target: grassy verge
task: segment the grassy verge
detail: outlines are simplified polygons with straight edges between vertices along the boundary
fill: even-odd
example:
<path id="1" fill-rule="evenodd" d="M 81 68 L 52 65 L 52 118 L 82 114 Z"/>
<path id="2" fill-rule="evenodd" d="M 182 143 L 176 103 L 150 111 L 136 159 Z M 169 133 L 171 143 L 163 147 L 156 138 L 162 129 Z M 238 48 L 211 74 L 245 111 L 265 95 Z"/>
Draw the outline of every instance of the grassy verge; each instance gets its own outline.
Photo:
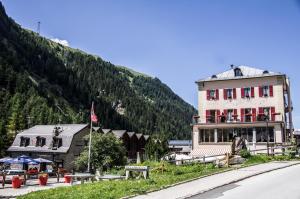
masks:
<path id="1" fill-rule="evenodd" d="M 299 158 L 289 156 L 289 155 L 272 156 L 262 155 L 253 155 L 249 157 L 248 157 L 246 161 L 241 165 L 244 166 L 250 166 L 252 165 L 265 163 L 273 161 L 287 161 L 300 160 Z"/>
<path id="2" fill-rule="evenodd" d="M 150 175 L 150 179 L 145 180 L 143 179 L 139 179 L 116 181 L 104 181 L 93 183 L 81 185 L 75 185 L 71 187 L 63 187 L 41 191 L 33 192 L 29 194 L 23 196 L 17 197 L 20 198 L 82 198 L 80 199 L 89 198 L 120 198 L 126 196 L 137 194 L 141 194 L 150 191 L 157 190 L 176 183 L 195 178 L 211 174 L 225 170 L 225 168 L 216 168 L 211 164 L 196 164 L 181 166 L 177 166 L 166 163 L 145 162 L 144 165 L 150 165 L 151 169 Z"/>

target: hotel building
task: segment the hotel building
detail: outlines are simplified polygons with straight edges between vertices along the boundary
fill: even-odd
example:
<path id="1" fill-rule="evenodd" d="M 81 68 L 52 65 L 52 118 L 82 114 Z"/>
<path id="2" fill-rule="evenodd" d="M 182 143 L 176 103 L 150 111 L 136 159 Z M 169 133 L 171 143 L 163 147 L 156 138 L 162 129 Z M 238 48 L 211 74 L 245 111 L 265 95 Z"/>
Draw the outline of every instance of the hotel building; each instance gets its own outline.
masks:
<path id="1" fill-rule="evenodd" d="M 231 69 L 222 73 L 214 75 L 208 78 L 197 81 L 198 89 L 198 116 L 194 118 L 192 138 L 192 150 L 191 155 L 196 156 L 223 154 L 230 151 L 232 138 L 235 136 L 246 138 L 249 149 L 261 149 L 266 148 L 267 140 L 271 146 L 280 145 L 290 140 L 291 133 L 290 129 L 293 129 L 292 116 L 292 106 L 290 90 L 290 83 L 288 77 L 284 74 L 254 68 L 246 66 L 239 66 L 237 67 L 231 66 Z"/>

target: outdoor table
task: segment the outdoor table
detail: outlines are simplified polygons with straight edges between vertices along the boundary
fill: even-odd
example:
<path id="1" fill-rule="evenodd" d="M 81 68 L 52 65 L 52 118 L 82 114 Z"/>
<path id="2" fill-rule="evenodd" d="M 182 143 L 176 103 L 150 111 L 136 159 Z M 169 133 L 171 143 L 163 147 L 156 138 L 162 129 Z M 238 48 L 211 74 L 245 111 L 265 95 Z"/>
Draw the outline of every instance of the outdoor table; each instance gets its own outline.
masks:
<path id="1" fill-rule="evenodd" d="M 73 179 L 77 180 L 79 178 L 81 182 L 81 184 L 84 184 L 84 180 L 87 179 L 91 179 L 92 183 L 94 180 L 95 175 L 91 174 L 81 173 L 83 174 L 70 174 L 72 175 L 68 174 L 64 176 L 69 177 L 71 177 L 72 178 L 71 183 L 72 185 L 73 183 Z"/>

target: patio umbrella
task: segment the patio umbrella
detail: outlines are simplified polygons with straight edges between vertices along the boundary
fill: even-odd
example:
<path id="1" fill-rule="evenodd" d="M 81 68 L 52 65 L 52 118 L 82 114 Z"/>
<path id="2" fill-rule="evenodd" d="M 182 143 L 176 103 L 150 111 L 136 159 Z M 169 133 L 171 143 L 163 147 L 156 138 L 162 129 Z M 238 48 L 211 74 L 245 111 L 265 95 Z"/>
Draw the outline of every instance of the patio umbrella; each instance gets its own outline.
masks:
<path id="1" fill-rule="evenodd" d="M 36 161 L 28 156 L 22 155 L 24 156 L 20 156 L 16 158 L 6 160 L 5 162 L 4 160 L 4 163 L 17 164 L 28 164 L 30 162 L 34 162 L 38 163 L 40 162 Z"/>
<path id="2" fill-rule="evenodd" d="M 54 163 L 52 161 L 42 158 L 35 158 L 37 159 L 33 159 L 36 161 L 42 163 Z"/>
<path id="3" fill-rule="evenodd" d="M 13 159 L 10 157 L 5 157 L 0 159 L 0 163 L 6 163 L 4 162 L 9 161 Z"/>
<path id="4" fill-rule="evenodd" d="M 31 162 L 26 163 L 29 165 L 38 165 L 40 163 L 33 161 Z"/>

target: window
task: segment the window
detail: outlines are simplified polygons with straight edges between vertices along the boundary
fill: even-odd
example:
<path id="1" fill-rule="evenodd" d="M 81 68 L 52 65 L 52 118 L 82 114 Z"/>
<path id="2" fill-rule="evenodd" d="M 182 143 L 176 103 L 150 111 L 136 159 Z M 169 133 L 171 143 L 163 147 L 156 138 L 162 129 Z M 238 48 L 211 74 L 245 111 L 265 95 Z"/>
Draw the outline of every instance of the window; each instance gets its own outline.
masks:
<path id="1" fill-rule="evenodd" d="M 214 142 L 214 129 L 201 129 L 199 132 L 199 138 L 198 140 L 199 144 L 203 142 L 207 142 L 206 143 L 210 142 Z"/>
<path id="2" fill-rule="evenodd" d="M 217 129 L 217 142 L 223 142 L 223 134 L 222 129 Z"/>
<path id="3" fill-rule="evenodd" d="M 25 147 L 29 146 L 30 142 L 30 138 L 26 137 L 24 137 L 22 136 L 20 140 L 20 145 L 21 147 Z"/>
<path id="4" fill-rule="evenodd" d="M 269 127 L 268 129 L 265 127 L 261 127 L 263 128 L 256 128 L 256 142 L 267 142 L 267 139 L 269 139 L 269 142 L 274 142 L 274 129 L 273 127 Z M 267 136 L 268 134 L 269 136 L 269 137 Z"/>
<path id="5" fill-rule="evenodd" d="M 226 89 L 227 93 L 227 98 L 232 99 L 233 97 L 233 89 Z"/>
<path id="6" fill-rule="evenodd" d="M 265 119 L 270 120 L 270 108 L 263 108 L 264 120 L 267 120 Z"/>
<path id="7" fill-rule="evenodd" d="M 234 110 L 230 109 L 228 110 L 227 111 L 227 120 L 228 122 L 233 121 L 233 111 Z"/>
<path id="8" fill-rule="evenodd" d="M 240 68 L 236 68 L 235 67 L 234 72 L 235 77 L 243 76 L 242 72 Z"/>
<path id="9" fill-rule="evenodd" d="M 253 140 L 253 128 L 247 128 L 247 140 L 248 142 L 252 142 Z"/>
<path id="10" fill-rule="evenodd" d="M 266 96 L 264 97 L 269 96 L 269 86 L 263 86 L 263 96 Z"/>
<path id="11" fill-rule="evenodd" d="M 38 136 L 36 139 L 36 146 L 44 147 L 42 146 L 46 145 L 46 138 Z"/>
<path id="12" fill-rule="evenodd" d="M 58 148 L 62 146 L 62 138 L 53 138 L 53 148 Z"/>
<path id="13" fill-rule="evenodd" d="M 205 138 L 204 136 L 204 142 L 210 142 L 210 134 L 209 129 L 206 129 L 204 134 Z"/>
<path id="14" fill-rule="evenodd" d="M 208 110 L 207 109 L 206 114 L 207 123 L 216 123 L 216 111 L 214 110 Z"/>
<path id="15" fill-rule="evenodd" d="M 245 89 L 244 87 L 245 97 L 248 97 L 248 99 L 251 95 L 251 88 L 250 87 L 246 87 Z"/>
<path id="16" fill-rule="evenodd" d="M 218 100 L 219 98 L 219 90 L 217 89 L 210 89 L 212 90 L 207 90 L 207 100 Z"/>
<path id="17" fill-rule="evenodd" d="M 229 129 L 223 129 L 223 142 L 229 142 Z"/>
<path id="18" fill-rule="evenodd" d="M 209 95 L 211 99 L 214 99 L 215 97 L 215 90 L 210 90 L 210 91 Z"/>
<path id="19" fill-rule="evenodd" d="M 252 115 L 251 110 L 253 109 L 249 108 L 246 108 L 245 111 L 245 122 L 251 122 Z"/>

